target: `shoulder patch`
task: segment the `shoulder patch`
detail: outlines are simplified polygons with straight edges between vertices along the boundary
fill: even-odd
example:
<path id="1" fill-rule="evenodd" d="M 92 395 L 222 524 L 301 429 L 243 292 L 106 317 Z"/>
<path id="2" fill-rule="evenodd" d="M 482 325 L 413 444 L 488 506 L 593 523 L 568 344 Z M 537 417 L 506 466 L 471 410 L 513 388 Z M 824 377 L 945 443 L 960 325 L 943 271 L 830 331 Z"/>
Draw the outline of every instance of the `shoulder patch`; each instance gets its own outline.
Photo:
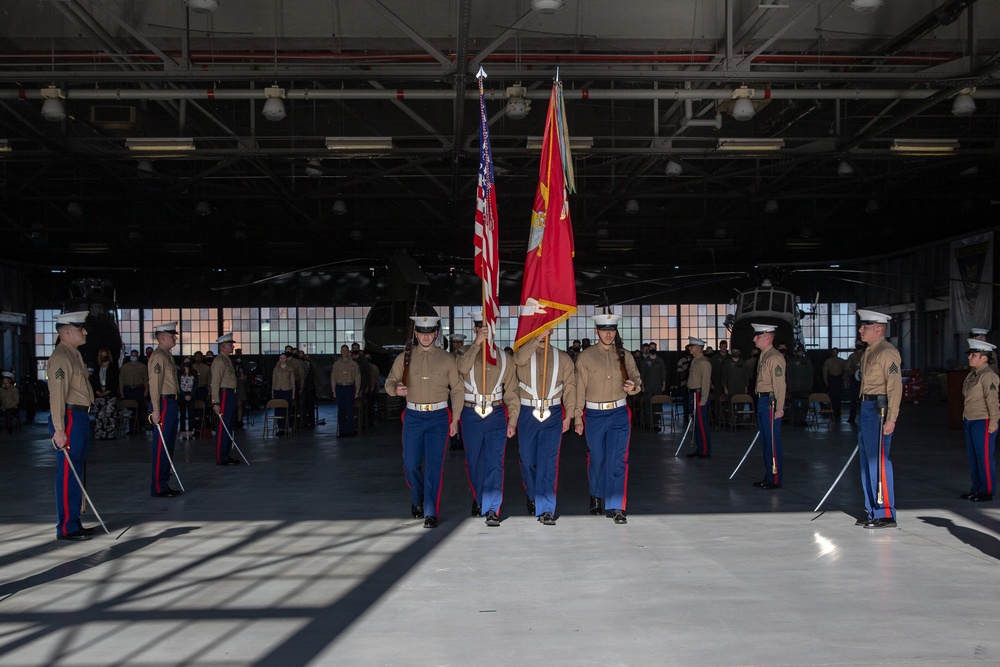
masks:
<path id="1" fill-rule="evenodd" d="M 777 377 L 781 377 L 783 374 L 783 369 L 781 365 L 777 365 L 776 367 L 775 365 L 774 376 Z"/>
<path id="2" fill-rule="evenodd" d="M 888 371 L 890 375 L 897 374 L 899 373 L 899 369 L 895 362 L 893 362 L 890 366 L 888 370 Z"/>
<path id="3" fill-rule="evenodd" d="M 997 391 L 997 386 L 995 383 L 991 383 L 989 387 L 988 391 Z"/>
<path id="4" fill-rule="evenodd" d="M 66 376 L 65 377 L 65 372 L 63 368 L 60 367 L 56 369 L 52 379 L 59 380 L 64 380 Z"/>
<path id="5" fill-rule="evenodd" d="M 161 366 L 159 362 L 157 362 L 154 366 L 152 371 L 156 374 L 160 374 L 162 369 L 161 370 Z"/>

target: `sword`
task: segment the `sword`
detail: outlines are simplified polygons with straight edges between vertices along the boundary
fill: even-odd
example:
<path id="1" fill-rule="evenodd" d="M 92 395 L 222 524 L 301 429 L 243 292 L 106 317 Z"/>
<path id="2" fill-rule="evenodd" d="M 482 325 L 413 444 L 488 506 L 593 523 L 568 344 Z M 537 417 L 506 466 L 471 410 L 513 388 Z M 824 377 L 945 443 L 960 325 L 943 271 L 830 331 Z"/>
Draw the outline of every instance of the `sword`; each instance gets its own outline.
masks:
<path id="1" fill-rule="evenodd" d="M 54 448 L 58 451 L 62 451 L 66 458 L 66 462 L 73 474 L 73 475 L 81 489 L 83 496 L 87 503 L 94 512 L 96 517 L 107 534 L 110 535 L 109 531 L 99 514 L 98 510 L 89 496 L 72 462 L 68 449 L 64 448 L 60 449 L 56 444 L 53 437 L 51 442 Z"/>
<path id="2" fill-rule="evenodd" d="M 770 405 L 770 412 L 769 416 L 770 426 L 770 444 L 772 451 L 772 475 L 777 475 L 776 450 L 774 439 L 774 416 L 776 405 L 776 399 L 772 396 L 769 401 Z"/>
<path id="3" fill-rule="evenodd" d="M 233 446 L 247 465 L 250 466 L 250 463 L 243 454 L 236 443 L 234 438 L 228 428 L 225 424 L 221 414 L 219 416 L 219 422 L 222 426 L 225 431 L 227 435 L 230 439 Z"/>
<path id="4" fill-rule="evenodd" d="M 876 502 L 881 506 L 883 503 L 883 472 L 884 464 L 883 460 L 884 454 L 884 433 L 883 431 L 886 413 L 885 407 L 879 407 L 879 437 L 878 450 L 877 473 L 878 478 Z"/>
<path id="5" fill-rule="evenodd" d="M 814 512 L 817 512 L 843 476 L 854 457 L 859 452 L 859 447 L 857 444 L 852 453 L 832 485 L 824 496 L 814 510 Z"/>
<path id="6" fill-rule="evenodd" d="M 742 464 L 746 459 L 753 448 L 758 439 L 760 435 L 760 430 L 758 430 L 748 448 L 740 461 L 729 478 L 731 481 Z"/>
<path id="7" fill-rule="evenodd" d="M 186 491 L 174 465 L 172 458 L 166 445 L 165 439 L 161 424 L 158 422 L 153 422 L 152 417 L 152 413 L 148 417 L 149 422 L 154 423 L 160 436 L 160 438 L 172 472 L 182 492 L 186 492 Z"/>
<path id="8" fill-rule="evenodd" d="M 679 455 L 679 453 L 696 417 L 696 415 L 692 414 L 689 420 L 688 425 L 684 433 L 676 451 L 675 452 L 675 457 Z M 694 405 L 694 399 L 692 399 L 692 408 L 696 409 Z"/>

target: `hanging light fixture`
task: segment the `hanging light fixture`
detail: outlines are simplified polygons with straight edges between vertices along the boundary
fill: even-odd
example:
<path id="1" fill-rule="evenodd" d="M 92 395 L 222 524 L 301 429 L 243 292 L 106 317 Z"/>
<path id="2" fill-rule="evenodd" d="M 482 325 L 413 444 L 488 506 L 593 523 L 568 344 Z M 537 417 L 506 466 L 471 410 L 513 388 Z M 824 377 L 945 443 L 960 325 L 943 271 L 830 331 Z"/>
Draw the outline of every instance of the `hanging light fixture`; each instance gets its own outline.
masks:
<path id="1" fill-rule="evenodd" d="M 312 177 L 317 178 L 322 177 L 323 173 L 320 159 L 309 159 L 305 170 L 305 175 Z"/>
<path id="2" fill-rule="evenodd" d="M 626 204 L 625 211 L 629 214 L 634 214 L 638 213 L 640 209 L 640 205 L 636 199 L 629 199 Z"/>
<path id="3" fill-rule="evenodd" d="M 206 201 L 202 200 L 197 203 L 195 211 L 197 215 L 202 217 L 210 215 L 212 211 L 210 204 Z"/>
<path id="4" fill-rule="evenodd" d="M 60 122 L 66 118 L 66 113 L 65 106 L 63 102 L 64 94 L 62 90 L 54 86 L 50 86 L 39 91 L 44 100 L 41 110 L 41 114 L 44 119 L 50 122 Z"/>
<path id="5" fill-rule="evenodd" d="M 337 199 L 334 203 L 332 208 L 332 212 L 336 215 L 345 215 L 347 212 L 347 207 L 346 203 L 342 200 Z"/>
<path id="6" fill-rule="evenodd" d="M 773 199 L 770 199 L 765 202 L 764 208 L 764 212 L 768 214 L 773 214 L 777 212 L 779 207 L 777 201 Z"/>
<path id="7" fill-rule="evenodd" d="M 839 164 L 837 169 L 837 173 L 839 176 L 846 177 L 853 175 L 855 170 L 852 165 L 845 160 L 841 160 Z"/>
<path id="8" fill-rule="evenodd" d="M 262 116 L 269 121 L 276 122 L 283 120 L 286 116 L 286 111 L 284 103 L 285 90 L 279 87 L 275 85 L 264 89 L 264 93 L 266 98 L 262 111 Z"/>
<path id="9" fill-rule="evenodd" d="M 190 10 L 197 13 L 211 14 L 218 8 L 219 4 L 218 0 L 185 0 L 185 3 Z"/>
<path id="10" fill-rule="evenodd" d="M 956 116 L 962 117 L 969 116 L 975 113 L 976 109 L 976 104 L 971 94 L 965 91 L 955 96 L 951 109 L 951 113 Z"/>
<path id="11" fill-rule="evenodd" d="M 507 88 L 508 101 L 505 109 L 505 113 L 507 117 L 513 120 L 519 120 L 525 118 L 528 114 L 530 110 L 530 102 L 525 97 L 526 93 L 526 89 L 519 84 Z"/>
<path id="12" fill-rule="evenodd" d="M 665 172 L 668 177 L 674 177 L 679 176 L 683 174 L 683 169 L 682 165 L 672 160 L 669 160 L 665 168 Z"/>
<path id="13" fill-rule="evenodd" d="M 742 122 L 747 121 L 753 118 L 756 112 L 750 98 L 754 96 L 755 91 L 744 85 L 732 91 L 732 96 L 735 101 L 730 112 L 731 116 L 736 120 Z"/>
<path id="14" fill-rule="evenodd" d="M 855 11 L 859 13 L 872 13 L 878 11 L 884 3 L 884 0 L 850 0 L 850 7 Z"/>
<path id="15" fill-rule="evenodd" d="M 564 0 L 531 0 L 531 8 L 541 14 L 552 14 L 562 9 L 564 5 Z"/>
<path id="16" fill-rule="evenodd" d="M 872 198 L 868 200 L 866 204 L 865 211 L 868 214 L 873 214 L 877 213 L 880 209 L 880 205 L 877 199 Z"/>
<path id="17" fill-rule="evenodd" d="M 67 206 L 67 214 L 73 217 L 80 217 L 83 212 L 81 205 L 75 201 L 71 201 Z"/>

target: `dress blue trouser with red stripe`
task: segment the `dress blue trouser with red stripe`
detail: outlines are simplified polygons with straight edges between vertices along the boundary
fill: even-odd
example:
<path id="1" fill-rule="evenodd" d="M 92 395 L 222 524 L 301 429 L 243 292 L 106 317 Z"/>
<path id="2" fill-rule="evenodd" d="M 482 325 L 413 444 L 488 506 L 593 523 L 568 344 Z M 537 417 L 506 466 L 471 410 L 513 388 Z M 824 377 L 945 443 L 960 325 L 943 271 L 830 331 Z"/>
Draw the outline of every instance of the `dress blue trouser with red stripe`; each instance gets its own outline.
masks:
<path id="1" fill-rule="evenodd" d="M 765 482 L 781 485 L 783 481 L 783 454 L 780 435 L 781 425 L 781 420 L 774 420 L 770 396 L 762 396 L 758 398 L 756 410 L 758 428 L 761 434 L 762 454 L 765 472 Z"/>
<path id="2" fill-rule="evenodd" d="M 236 402 L 234 389 L 220 388 L 220 411 L 219 418 L 221 423 L 216 430 L 216 463 L 223 463 L 230 459 L 229 453 L 231 444 L 231 439 L 229 434 L 233 433 Z"/>
<path id="3" fill-rule="evenodd" d="M 980 420 L 964 420 L 964 430 L 970 466 L 972 484 L 970 492 L 974 494 L 987 494 L 994 495 L 996 486 L 995 475 L 995 449 L 996 431 L 989 433 L 989 419 Z"/>
<path id="4" fill-rule="evenodd" d="M 897 519 L 894 505 L 893 472 L 890 457 L 891 434 L 883 437 L 882 476 L 882 503 L 878 503 L 879 465 L 879 437 L 881 426 L 876 401 L 863 401 L 860 408 L 859 441 L 859 457 L 861 469 L 862 486 L 865 496 L 865 503 L 869 520 L 885 518 Z"/>
<path id="5" fill-rule="evenodd" d="M 439 516 L 440 492 L 443 473 L 444 453 L 449 441 L 449 425 L 451 418 L 451 412 L 448 408 L 426 412 L 418 411 L 407 408 L 401 416 L 403 425 L 402 432 L 404 472 L 407 484 L 411 491 L 412 505 L 423 507 L 425 516 Z"/>
<path id="6" fill-rule="evenodd" d="M 355 432 L 354 415 L 354 409 L 356 388 L 353 384 L 335 385 L 335 392 L 338 409 L 338 435 L 343 436 L 351 435 Z"/>
<path id="7" fill-rule="evenodd" d="M 57 505 L 57 536 L 73 533 L 82 529 L 80 514 L 83 495 L 81 488 L 67 465 L 66 457 L 62 452 L 57 452 L 57 470 L 55 480 L 55 493 Z M 88 412 L 81 410 L 67 410 L 63 419 L 68 438 L 66 447 L 73 466 L 79 476 L 84 478 L 84 466 L 90 446 L 90 424 Z M 54 435 L 55 431 L 50 414 L 48 422 L 50 437 Z"/>
<path id="8" fill-rule="evenodd" d="M 608 410 L 585 410 L 583 414 L 588 451 L 588 474 L 590 486 L 590 495 L 602 498 L 606 510 L 626 509 L 628 466 L 628 455 L 631 426 L 631 412 L 627 406 Z"/>
<path id="9" fill-rule="evenodd" d="M 708 403 L 701 405 L 702 391 L 694 391 L 694 405 L 695 409 L 694 416 L 695 421 L 694 428 L 694 438 L 696 453 L 703 456 L 711 456 L 711 443 L 708 429 L 709 423 L 708 415 L 709 407 Z"/>
<path id="10" fill-rule="evenodd" d="M 159 402 L 160 422 L 160 429 L 154 428 L 154 434 L 151 458 L 152 462 L 151 495 L 155 496 L 169 488 L 169 479 L 171 474 L 170 461 L 167 456 L 167 452 L 173 459 L 178 427 L 178 405 L 176 399 L 161 397 Z"/>
<path id="11" fill-rule="evenodd" d="M 498 515 L 503 498 L 503 480 L 506 438 L 507 419 L 505 406 L 496 406 L 487 417 L 481 418 L 474 408 L 464 407 L 461 416 L 462 435 L 465 449 L 468 476 L 474 499 L 481 507 L 481 514 L 485 515 L 491 509 Z"/>
<path id="12" fill-rule="evenodd" d="M 518 419 L 518 437 L 522 476 L 527 497 L 534 502 L 536 517 L 548 512 L 555 515 L 558 478 L 558 470 L 562 433 L 562 423 L 565 416 L 563 405 L 551 407 L 549 417 L 543 421 L 538 421 L 527 406 L 522 406 Z"/>

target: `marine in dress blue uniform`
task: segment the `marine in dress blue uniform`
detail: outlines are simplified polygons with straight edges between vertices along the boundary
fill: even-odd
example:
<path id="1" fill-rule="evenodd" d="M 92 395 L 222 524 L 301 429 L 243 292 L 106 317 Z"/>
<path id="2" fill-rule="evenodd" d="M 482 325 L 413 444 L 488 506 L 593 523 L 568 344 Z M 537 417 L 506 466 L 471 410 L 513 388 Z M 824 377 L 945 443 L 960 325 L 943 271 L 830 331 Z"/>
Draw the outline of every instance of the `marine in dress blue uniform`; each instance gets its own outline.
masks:
<path id="1" fill-rule="evenodd" d="M 1000 380 L 990 364 L 996 353 L 996 345 L 977 339 L 968 339 L 968 357 L 970 372 L 963 385 L 964 406 L 963 415 L 964 429 L 971 475 L 971 489 L 960 497 L 975 502 L 992 501 L 996 492 L 995 446 L 997 429 L 1000 422 L 1000 405 L 998 401 L 998 389 Z"/>
<path id="2" fill-rule="evenodd" d="M 338 408 L 338 437 L 351 437 L 356 436 L 354 408 L 361 389 L 361 376 L 359 364 L 350 357 L 350 350 L 347 345 L 341 345 L 341 356 L 334 363 L 331 372 L 331 384 L 334 389 Z"/>
<path id="3" fill-rule="evenodd" d="M 772 325 L 751 323 L 754 330 L 754 343 L 761 351 L 758 362 L 755 389 L 757 400 L 756 410 L 757 422 L 762 444 L 762 458 L 765 471 L 764 480 L 753 483 L 755 487 L 770 490 L 781 488 L 783 481 L 783 454 L 780 434 L 786 390 L 785 374 L 786 364 L 784 355 L 773 347 L 774 334 L 776 327 Z"/>
<path id="4" fill-rule="evenodd" d="M 94 402 L 93 390 L 88 378 L 88 372 L 78 348 L 87 342 L 85 323 L 88 311 L 59 314 L 55 319 L 59 340 L 47 363 L 47 377 L 50 401 L 49 432 L 55 447 L 68 452 L 73 467 L 82 480 L 85 476 L 85 464 L 90 445 L 90 432 L 89 411 Z M 67 464 L 66 456 L 60 453 L 57 457 L 57 470 L 55 480 L 55 493 L 57 508 L 56 539 L 74 541 L 90 540 L 96 529 L 84 527 L 81 522 L 82 489 Z"/>
<path id="5" fill-rule="evenodd" d="M 181 495 L 182 491 L 169 487 L 169 481 L 171 473 L 170 460 L 173 458 L 178 428 L 178 372 L 174 358 L 170 353 L 177 341 L 177 321 L 156 326 L 153 333 L 158 345 L 148 360 L 149 395 L 152 412 L 151 423 L 160 425 L 158 429 L 154 428 L 151 461 L 151 495 L 155 497 L 173 497 Z"/>
<path id="6" fill-rule="evenodd" d="M 555 525 L 559 459 L 562 435 L 566 432 L 575 413 L 576 389 L 576 374 L 573 360 L 570 355 L 549 345 L 550 330 L 522 344 L 514 353 L 518 384 L 519 412 L 516 418 L 510 420 L 507 435 L 512 438 L 517 428 L 521 469 L 527 500 L 528 512 L 544 525 Z"/>
<path id="7" fill-rule="evenodd" d="M 503 480 L 508 424 L 516 424 L 519 403 L 517 395 L 514 362 L 509 354 L 494 346 L 497 365 L 486 363 L 485 378 L 483 374 L 483 357 L 488 333 L 483 324 L 481 311 L 472 311 L 474 341 L 457 359 L 458 370 L 464 385 L 464 407 L 461 413 L 460 421 L 465 452 L 468 478 L 473 495 L 473 516 L 484 516 L 486 524 L 492 527 L 500 526 L 500 509 L 503 499 Z"/>
<path id="8" fill-rule="evenodd" d="M 588 449 L 588 471 L 591 499 L 591 512 L 600 514 L 610 510 L 610 515 L 618 525 L 626 523 L 628 454 L 631 426 L 631 415 L 626 403 L 626 396 L 641 393 L 641 379 L 633 357 L 627 352 L 622 356 L 616 343 L 617 325 L 622 316 L 608 313 L 593 316 L 598 342 L 582 351 L 577 360 L 576 432 L 580 435 L 586 434 Z M 621 370 L 622 362 L 628 379 L 624 379 Z"/>
<path id="9" fill-rule="evenodd" d="M 687 383 L 688 390 L 692 398 L 694 425 L 694 437 L 695 451 L 686 456 L 697 458 L 711 458 L 711 445 L 709 431 L 709 405 L 713 371 L 712 364 L 703 352 L 707 342 L 699 338 L 689 336 L 689 343 L 687 347 L 692 356 Z"/>
<path id="10" fill-rule="evenodd" d="M 857 310 L 860 322 L 859 332 L 861 340 L 868 344 L 861 359 L 861 400 L 859 434 L 859 456 L 867 516 L 865 520 L 856 522 L 868 529 L 883 529 L 897 526 L 894 502 L 894 480 L 890 452 L 891 440 L 898 417 L 902 393 L 901 357 L 898 351 L 884 338 L 891 316 L 875 311 Z"/>
<path id="11" fill-rule="evenodd" d="M 435 528 L 438 524 L 444 453 L 450 437 L 458 432 L 461 411 L 464 407 L 464 387 L 459 374 L 455 357 L 434 344 L 439 330 L 439 317 L 412 316 L 417 344 L 412 346 L 407 383 L 403 383 L 405 353 L 397 356 L 387 377 L 385 388 L 387 395 L 405 397 L 406 407 L 401 416 L 403 427 L 402 431 L 404 470 L 407 484 L 411 492 L 411 513 L 414 518 L 424 518 L 424 528 Z"/>

